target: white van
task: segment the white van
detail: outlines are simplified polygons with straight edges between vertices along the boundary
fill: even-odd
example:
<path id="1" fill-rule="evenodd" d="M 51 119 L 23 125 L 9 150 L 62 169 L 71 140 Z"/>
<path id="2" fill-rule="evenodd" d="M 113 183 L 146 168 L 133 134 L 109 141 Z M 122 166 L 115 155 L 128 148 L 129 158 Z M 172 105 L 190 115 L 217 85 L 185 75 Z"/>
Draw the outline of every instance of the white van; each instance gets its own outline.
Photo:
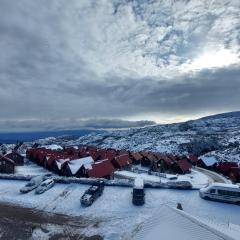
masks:
<path id="1" fill-rule="evenodd" d="M 204 199 L 211 200 L 220 201 L 230 203 L 240 204 L 240 188 L 238 185 L 221 183 L 213 183 L 208 186 L 204 188 L 200 189 L 199 193 L 200 197 Z"/>

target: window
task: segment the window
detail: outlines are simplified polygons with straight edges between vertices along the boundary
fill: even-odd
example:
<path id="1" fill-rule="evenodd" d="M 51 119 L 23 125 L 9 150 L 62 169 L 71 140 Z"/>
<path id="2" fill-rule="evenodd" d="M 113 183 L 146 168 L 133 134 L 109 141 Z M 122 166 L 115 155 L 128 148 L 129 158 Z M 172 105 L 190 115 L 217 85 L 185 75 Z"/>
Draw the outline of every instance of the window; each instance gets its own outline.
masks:
<path id="1" fill-rule="evenodd" d="M 236 197 L 240 197 L 240 192 L 231 191 L 225 190 L 218 190 L 218 192 L 220 195 L 231 196 Z"/>
<path id="2" fill-rule="evenodd" d="M 216 189 L 210 189 L 209 193 L 211 194 L 215 194 L 216 193 Z"/>

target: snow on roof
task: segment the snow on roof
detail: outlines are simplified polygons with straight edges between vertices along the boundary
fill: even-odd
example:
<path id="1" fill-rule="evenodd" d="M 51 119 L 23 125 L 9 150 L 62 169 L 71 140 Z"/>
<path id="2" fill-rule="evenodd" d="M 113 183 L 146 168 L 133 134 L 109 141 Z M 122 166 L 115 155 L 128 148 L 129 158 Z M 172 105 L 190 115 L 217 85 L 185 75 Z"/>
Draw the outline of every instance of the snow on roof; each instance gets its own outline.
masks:
<path id="1" fill-rule="evenodd" d="M 87 169 L 92 169 L 92 165 L 94 162 L 93 158 L 91 157 L 86 157 L 84 158 L 76 159 L 69 162 L 68 161 L 68 165 L 72 174 L 75 175 L 79 169 L 83 166 Z"/>
<path id="2" fill-rule="evenodd" d="M 98 162 L 96 162 L 92 165 L 92 169 L 88 171 L 89 178 L 90 177 L 103 177 L 111 175 L 115 170 L 115 169 L 112 164 L 110 160 L 109 159 L 105 159 Z"/>
<path id="3" fill-rule="evenodd" d="M 63 149 L 60 145 L 52 144 L 53 145 L 48 145 L 44 146 L 44 148 L 52 150 L 63 150 Z"/>
<path id="4" fill-rule="evenodd" d="M 212 187 L 218 187 L 233 188 L 240 189 L 240 187 L 238 185 L 226 183 L 220 183 L 216 182 L 214 183 L 213 183 L 209 186 Z"/>
<path id="5" fill-rule="evenodd" d="M 203 162 L 204 162 L 206 166 L 210 166 L 214 165 L 217 161 L 215 157 L 213 156 L 202 156 L 201 158 Z"/>
<path id="6" fill-rule="evenodd" d="M 142 178 L 140 177 L 136 177 L 134 181 L 134 188 L 139 189 L 143 189 L 144 187 L 144 182 Z"/>
<path id="7" fill-rule="evenodd" d="M 69 158 L 65 159 L 60 159 L 56 160 L 56 163 L 59 170 L 61 170 L 63 163 L 64 163 L 70 160 Z"/>
<path id="8" fill-rule="evenodd" d="M 224 239 L 229 240 L 233 238 L 219 231 L 215 228 L 208 225 L 204 220 L 200 220 L 182 211 L 168 207 L 168 206 L 163 205 L 156 214 L 145 222 L 139 232 L 138 231 L 133 239 L 138 240 L 157 240 L 161 239 L 168 240 L 177 240 L 181 239 L 188 240 L 222 240 Z"/>

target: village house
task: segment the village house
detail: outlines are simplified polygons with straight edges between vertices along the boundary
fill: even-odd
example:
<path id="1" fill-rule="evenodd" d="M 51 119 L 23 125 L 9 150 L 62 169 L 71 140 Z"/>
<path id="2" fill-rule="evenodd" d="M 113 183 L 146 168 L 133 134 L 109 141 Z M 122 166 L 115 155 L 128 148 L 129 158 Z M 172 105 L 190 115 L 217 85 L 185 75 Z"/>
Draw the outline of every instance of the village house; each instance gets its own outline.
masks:
<path id="1" fill-rule="evenodd" d="M 105 149 L 99 149 L 97 152 L 99 156 L 97 160 L 102 160 L 107 158 L 107 150 Z"/>
<path id="2" fill-rule="evenodd" d="M 150 167 L 151 168 L 153 164 L 153 161 L 154 163 L 157 159 L 155 155 L 153 153 L 149 152 L 140 152 L 140 153 L 142 156 L 141 165 L 146 167 Z"/>
<path id="3" fill-rule="evenodd" d="M 131 166 L 132 162 L 131 159 L 130 159 L 128 154 L 125 154 L 117 156 L 113 159 L 111 160 L 113 161 L 111 161 L 113 165 L 116 169 L 127 169 Z"/>
<path id="4" fill-rule="evenodd" d="M 66 162 L 63 167 L 62 172 L 64 176 L 73 177 L 86 177 L 87 175 L 87 171 L 91 169 L 92 169 L 92 165 L 94 162 L 93 158 L 89 156 L 89 157 L 82 158 L 73 160 Z"/>
<path id="5" fill-rule="evenodd" d="M 14 161 L 10 159 L 5 156 L 0 155 L 0 173 L 9 174 L 14 174 L 15 170 L 15 165 Z"/>
<path id="6" fill-rule="evenodd" d="M 197 165 L 200 167 L 210 170 L 216 171 L 214 170 L 216 170 L 217 162 L 216 158 L 213 156 L 202 156 L 199 160 Z"/>
<path id="7" fill-rule="evenodd" d="M 188 159 L 189 163 L 190 163 L 194 166 L 196 166 L 197 165 L 199 160 L 197 156 L 195 155 L 189 155 Z"/>
<path id="8" fill-rule="evenodd" d="M 109 159 L 106 159 L 99 161 L 92 164 L 92 168 L 87 170 L 87 175 L 88 177 L 97 178 L 104 178 L 111 179 L 115 170 L 115 169 L 110 160 Z"/>
<path id="9" fill-rule="evenodd" d="M 24 157 L 20 155 L 20 154 L 15 151 L 12 152 L 5 155 L 5 156 L 10 159 L 13 160 L 16 166 L 20 166 L 24 165 Z"/>
<path id="10" fill-rule="evenodd" d="M 56 160 L 61 159 L 65 159 L 71 157 L 69 156 L 68 155 L 63 153 L 62 154 L 58 154 L 54 153 L 56 154 L 51 154 L 46 156 L 44 162 L 44 167 L 50 170 L 52 170 L 53 165 L 55 161 Z M 77 156 L 76 158 L 78 158 Z"/>
<path id="11" fill-rule="evenodd" d="M 217 172 L 221 173 L 225 175 L 228 175 L 232 167 L 233 168 L 237 168 L 238 166 L 239 165 L 235 162 L 219 162 L 218 164 L 217 162 L 216 168 Z"/>
<path id="12" fill-rule="evenodd" d="M 140 164 L 143 158 L 143 157 L 140 153 L 136 152 L 132 153 L 131 152 L 130 157 L 131 159 L 133 164 Z"/>
<path id="13" fill-rule="evenodd" d="M 66 153 L 68 155 L 78 155 L 79 151 L 79 149 L 77 149 L 74 147 L 66 147 L 68 148 L 64 148 L 64 153 Z"/>
<path id="14" fill-rule="evenodd" d="M 173 166 L 175 161 L 173 159 L 166 155 L 160 153 L 156 153 L 154 154 L 157 159 L 157 160 L 152 161 L 151 166 L 151 170 L 161 172 L 171 171 L 172 167 Z"/>
<path id="15" fill-rule="evenodd" d="M 175 162 L 172 168 L 172 169 L 174 173 L 183 174 L 189 173 L 192 166 L 188 161 L 186 158 L 182 158 L 184 159 L 181 159 Z"/>
<path id="16" fill-rule="evenodd" d="M 72 159 L 68 158 L 65 159 L 61 158 L 59 159 L 55 159 L 52 164 L 51 169 L 53 172 L 59 175 L 63 175 L 63 166 Z"/>
<path id="17" fill-rule="evenodd" d="M 89 149 L 87 152 L 88 155 L 92 157 L 94 161 L 97 161 L 99 158 L 99 152 L 98 154 L 97 150 L 93 149 Z"/>

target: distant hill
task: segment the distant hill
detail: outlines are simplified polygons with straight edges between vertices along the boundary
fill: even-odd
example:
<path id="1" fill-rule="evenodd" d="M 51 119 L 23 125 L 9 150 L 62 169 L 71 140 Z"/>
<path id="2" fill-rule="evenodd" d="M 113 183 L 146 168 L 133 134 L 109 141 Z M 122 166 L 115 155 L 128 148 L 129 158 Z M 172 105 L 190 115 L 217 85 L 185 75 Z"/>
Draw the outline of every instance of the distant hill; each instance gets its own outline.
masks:
<path id="1" fill-rule="evenodd" d="M 204 155 L 210 155 L 214 156 L 220 161 L 226 160 L 229 161 L 236 161 L 240 163 L 240 112 L 229 112 L 206 117 L 199 119 L 180 123 L 149 126 L 140 128 L 131 128 L 127 130 L 99 131 L 66 131 L 59 132 L 35 133 L 31 136 L 34 140 L 38 138 L 44 138 L 37 141 L 41 144 L 50 144 L 54 143 L 67 146 L 74 145 L 95 145 L 102 148 L 107 148 L 124 149 L 134 151 L 143 151 L 141 150 L 157 152 L 178 154 L 182 155 L 195 154 L 199 156 Z M 24 134 L 22 135 L 14 135 L 12 137 L 20 141 L 24 141 Z M 9 135 L 4 136 L 9 138 Z"/>
<path id="2" fill-rule="evenodd" d="M 233 111 L 235 112 L 230 112 L 217 114 L 209 116 L 207 116 L 200 119 L 204 120 L 213 119 L 228 118 L 240 118 L 240 111 Z"/>
<path id="3" fill-rule="evenodd" d="M 83 129 L 81 130 L 70 130 L 52 131 L 48 131 L 30 132 L 26 132 L 6 133 L 0 133 L 0 143 L 8 143 L 25 142 L 34 141 L 38 139 L 46 138 L 51 137 L 59 137 L 64 136 L 67 138 L 71 138 L 75 139 L 85 135 L 87 135 L 93 132 L 98 133 L 103 133 L 104 131 L 99 130 Z"/>
<path id="4" fill-rule="evenodd" d="M 216 156 L 218 160 L 240 161 L 240 112 L 229 112 L 206 117 L 196 120 L 189 121 L 181 123 L 158 125 L 119 131 L 113 131 L 100 134 L 93 134 L 80 137 L 78 140 L 68 142 L 68 144 L 88 144 L 106 148 L 128 149 L 134 151 L 138 151 L 142 150 L 167 153 L 180 154 L 186 154 L 193 153 L 197 155 L 203 155 L 208 154 Z"/>

